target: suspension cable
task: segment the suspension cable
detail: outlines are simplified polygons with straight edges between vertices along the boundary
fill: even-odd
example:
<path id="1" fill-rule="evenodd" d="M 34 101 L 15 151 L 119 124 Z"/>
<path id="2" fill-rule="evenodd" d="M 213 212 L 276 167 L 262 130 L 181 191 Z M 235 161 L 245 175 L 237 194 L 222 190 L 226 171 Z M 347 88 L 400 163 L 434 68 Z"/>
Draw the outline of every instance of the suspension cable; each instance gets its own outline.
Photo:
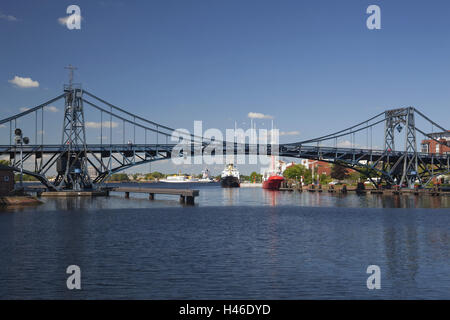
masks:
<path id="1" fill-rule="evenodd" d="M 35 111 L 45 107 L 46 106 L 60 99 L 66 95 L 66 93 L 64 93 L 44 103 L 20 113 L 5 119 L 1 120 L 0 121 L 0 125 L 24 116 Z"/>

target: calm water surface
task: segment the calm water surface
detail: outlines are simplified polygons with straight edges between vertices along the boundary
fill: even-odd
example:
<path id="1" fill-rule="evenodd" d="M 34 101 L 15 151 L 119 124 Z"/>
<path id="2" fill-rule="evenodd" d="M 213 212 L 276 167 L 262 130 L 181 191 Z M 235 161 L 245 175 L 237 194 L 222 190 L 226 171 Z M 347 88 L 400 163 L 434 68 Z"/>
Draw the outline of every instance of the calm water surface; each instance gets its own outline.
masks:
<path id="1" fill-rule="evenodd" d="M 343 195 L 266 191 L 259 188 L 224 189 L 215 184 L 190 186 L 201 190 L 194 207 L 179 205 L 177 197 L 156 195 L 156 201 L 148 201 L 146 195 L 133 195 L 129 200 L 117 193 L 108 198 L 62 199 L 43 199 L 44 204 L 34 207 L 0 209 L 0 298 L 44 298 L 81 299 L 112 298 L 157 299 L 312 299 L 371 298 L 396 299 L 450 299 L 450 197 L 357 195 L 353 194 Z M 73 264 L 79 265 L 82 273 L 82 291 L 66 290 L 66 267 Z M 373 264 L 381 266 L 381 290 L 368 290 L 366 268 Z"/>

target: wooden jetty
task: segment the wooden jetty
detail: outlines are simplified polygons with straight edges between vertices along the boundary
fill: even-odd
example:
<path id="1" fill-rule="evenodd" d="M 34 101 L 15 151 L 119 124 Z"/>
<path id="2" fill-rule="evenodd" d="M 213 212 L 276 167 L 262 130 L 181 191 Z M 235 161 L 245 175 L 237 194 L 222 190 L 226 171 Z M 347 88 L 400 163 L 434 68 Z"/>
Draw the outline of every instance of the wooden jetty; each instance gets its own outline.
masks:
<path id="1" fill-rule="evenodd" d="M 3 206 L 16 206 L 35 205 L 43 203 L 34 197 L 26 196 L 0 196 L 0 207 Z"/>
<path id="2" fill-rule="evenodd" d="M 36 192 L 37 196 L 46 197 L 88 197 L 107 196 L 108 192 L 103 190 L 81 191 L 49 191 L 41 192 L 37 190 L 33 192 Z M 32 192 L 34 191 L 29 191 Z"/>
<path id="3" fill-rule="evenodd" d="M 180 203 L 184 203 L 190 205 L 194 205 L 194 198 L 199 195 L 199 190 L 189 189 L 180 189 L 158 188 L 144 188 L 122 187 L 117 187 L 115 188 L 111 188 L 110 191 L 117 192 L 124 192 L 126 198 L 129 198 L 130 193 L 143 193 L 149 195 L 149 200 L 154 200 L 155 194 L 176 195 L 180 196 Z"/>

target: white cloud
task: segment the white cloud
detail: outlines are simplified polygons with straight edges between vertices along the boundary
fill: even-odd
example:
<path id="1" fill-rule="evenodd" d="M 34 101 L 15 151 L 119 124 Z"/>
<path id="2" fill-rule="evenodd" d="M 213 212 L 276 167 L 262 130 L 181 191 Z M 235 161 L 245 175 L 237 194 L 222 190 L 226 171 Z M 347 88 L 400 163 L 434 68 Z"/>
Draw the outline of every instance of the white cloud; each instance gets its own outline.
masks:
<path id="1" fill-rule="evenodd" d="M 6 128 L 6 127 L 3 123 L 2 125 L 1 123 L 0 128 Z"/>
<path id="2" fill-rule="evenodd" d="M 345 141 L 341 141 L 337 143 L 337 147 L 345 148 L 352 147 L 352 143 L 348 140 L 343 140 Z"/>
<path id="3" fill-rule="evenodd" d="M 0 19 L 10 21 L 18 21 L 18 20 L 15 16 L 3 14 L 4 13 L 0 12 Z"/>
<path id="4" fill-rule="evenodd" d="M 352 142 L 348 140 L 344 140 L 337 143 L 337 147 L 344 148 L 361 148 L 363 147 L 359 144 L 355 143 L 352 144 Z"/>
<path id="5" fill-rule="evenodd" d="M 273 116 L 269 115 L 266 115 L 262 113 L 253 112 L 249 112 L 248 115 L 249 118 L 256 119 L 273 119 Z"/>
<path id="6" fill-rule="evenodd" d="M 31 78 L 28 78 L 16 76 L 12 79 L 7 81 L 17 86 L 22 88 L 26 88 L 39 87 L 39 82 L 37 81 L 32 80 Z"/>
<path id="7" fill-rule="evenodd" d="M 57 107 L 53 106 L 48 106 L 44 107 L 45 111 L 54 112 L 58 112 L 59 110 Z"/>
<path id="8" fill-rule="evenodd" d="M 110 122 L 108 121 L 104 121 L 103 124 L 100 122 L 85 122 L 85 127 L 88 128 L 102 128 L 100 127 L 106 128 L 110 128 Z M 114 128 L 118 127 L 118 123 L 116 122 L 112 122 L 111 125 L 112 128 Z"/>
<path id="9" fill-rule="evenodd" d="M 62 25 L 66 26 L 67 21 L 69 17 L 69 16 L 65 17 L 62 17 L 58 18 L 58 23 Z"/>
<path id="10" fill-rule="evenodd" d="M 44 109 L 46 111 L 53 112 L 57 112 L 60 110 L 57 107 L 53 106 L 45 106 Z M 22 112 L 24 112 L 30 110 L 30 108 L 26 107 L 22 107 L 18 109 Z"/>
<path id="11" fill-rule="evenodd" d="M 280 131 L 279 134 L 281 136 L 296 136 L 300 134 L 300 132 L 298 131 Z"/>
<path id="12" fill-rule="evenodd" d="M 74 13 L 73 15 L 65 16 L 66 17 L 61 17 L 57 19 L 58 23 L 64 26 L 67 26 L 67 20 L 73 16 L 76 20 L 79 17 L 80 20 L 78 21 L 82 21 L 83 19 L 84 18 L 80 15 Z"/>

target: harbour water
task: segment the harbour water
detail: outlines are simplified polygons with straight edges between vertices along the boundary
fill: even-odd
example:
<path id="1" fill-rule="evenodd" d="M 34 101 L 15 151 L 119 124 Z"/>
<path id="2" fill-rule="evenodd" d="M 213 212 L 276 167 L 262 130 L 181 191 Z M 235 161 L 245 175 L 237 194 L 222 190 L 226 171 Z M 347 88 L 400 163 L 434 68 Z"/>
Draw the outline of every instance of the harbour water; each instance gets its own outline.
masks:
<path id="1" fill-rule="evenodd" d="M 177 197 L 160 195 L 150 202 L 147 195 L 132 194 L 129 200 L 121 194 L 113 194 L 109 197 L 59 199 L 43 198 L 44 203 L 37 207 L 13 207 L 0 209 L 0 298 L 123 299 L 341 299 L 345 298 L 366 299 L 450 299 L 450 198 L 407 195 L 400 196 L 283 192 L 276 192 L 255 188 L 223 189 L 217 184 L 192 184 L 186 185 L 152 184 L 148 187 L 194 188 L 201 190 L 194 206 L 180 205 Z M 82 290 L 68 290 L 66 269 L 70 264 L 81 267 Z M 381 270 L 381 290 L 369 290 L 366 285 L 368 265 L 378 265 Z"/>

